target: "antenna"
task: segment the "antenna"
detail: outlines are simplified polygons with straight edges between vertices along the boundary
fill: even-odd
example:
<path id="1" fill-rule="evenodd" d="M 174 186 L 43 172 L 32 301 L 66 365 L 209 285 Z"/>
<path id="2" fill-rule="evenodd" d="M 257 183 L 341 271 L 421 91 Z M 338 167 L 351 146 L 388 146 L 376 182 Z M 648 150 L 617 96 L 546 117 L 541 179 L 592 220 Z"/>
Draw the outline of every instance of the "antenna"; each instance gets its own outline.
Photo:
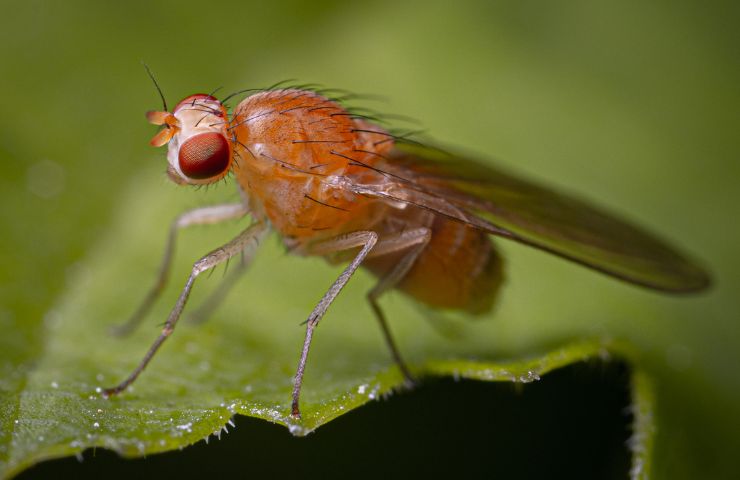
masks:
<path id="1" fill-rule="evenodd" d="M 163 104 L 164 110 L 164 111 L 168 111 L 168 110 L 165 98 L 161 89 L 148 65 L 142 61 L 142 64 L 145 68 L 149 76 L 153 82 L 159 94 Z"/>

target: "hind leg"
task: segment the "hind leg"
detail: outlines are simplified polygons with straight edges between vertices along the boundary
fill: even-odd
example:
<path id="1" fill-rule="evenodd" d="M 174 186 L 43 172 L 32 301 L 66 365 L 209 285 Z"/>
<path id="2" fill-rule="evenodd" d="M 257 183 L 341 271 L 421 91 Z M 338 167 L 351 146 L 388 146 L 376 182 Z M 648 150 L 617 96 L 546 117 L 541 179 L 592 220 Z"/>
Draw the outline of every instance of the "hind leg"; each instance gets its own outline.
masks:
<path id="1" fill-rule="evenodd" d="M 398 236 L 382 241 L 371 254 L 371 256 L 379 256 L 397 251 L 408 250 L 396 265 L 368 292 L 367 297 L 374 314 L 380 325 L 383 336 L 394 360 L 405 379 L 407 384 L 412 385 L 414 382 L 414 378 L 402 357 L 393 338 L 384 313 L 379 304 L 378 299 L 386 291 L 395 287 L 405 276 L 428 244 L 431 238 L 431 230 L 427 228 L 420 228 L 404 232 Z"/>

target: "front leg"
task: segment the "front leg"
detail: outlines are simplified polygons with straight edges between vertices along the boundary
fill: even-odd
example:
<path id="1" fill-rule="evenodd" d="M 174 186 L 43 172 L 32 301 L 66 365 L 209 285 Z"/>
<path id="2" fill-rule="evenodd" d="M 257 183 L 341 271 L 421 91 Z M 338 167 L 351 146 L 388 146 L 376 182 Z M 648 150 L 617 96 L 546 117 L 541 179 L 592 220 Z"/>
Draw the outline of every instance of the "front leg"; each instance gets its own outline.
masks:
<path id="1" fill-rule="evenodd" d="M 233 256 L 245 251 L 249 254 L 251 250 L 256 248 L 260 240 L 268 230 L 267 223 L 255 223 L 249 227 L 228 243 L 219 248 L 212 251 L 194 263 L 191 273 L 175 305 L 168 318 L 162 331 L 139 364 L 129 376 L 117 386 L 103 390 L 103 396 L 108 397 L 120 393 L 135 381 L 167 338 L 171 335 L 188 299 L 190 292 L 197 277 L 203 272 L 210 269 L 227 260 Z"/>
<path id="2" fill-rule="evenodd" d="M 164 253 L 156 280 L 144 299 L 137 309 L 125 323 L 115 326 L 112 330 L 115 335 L 126 335 L 135 330 L 149 311 L 165 287 L 169 276 L 178 233 L 182 229 L 195 225 L 213 224 L 232 219 L 241 218 L 249 212 L 244 203 L 233 203 L 199 208 L 185 212 L 177 217 L 171 224 Z"/>

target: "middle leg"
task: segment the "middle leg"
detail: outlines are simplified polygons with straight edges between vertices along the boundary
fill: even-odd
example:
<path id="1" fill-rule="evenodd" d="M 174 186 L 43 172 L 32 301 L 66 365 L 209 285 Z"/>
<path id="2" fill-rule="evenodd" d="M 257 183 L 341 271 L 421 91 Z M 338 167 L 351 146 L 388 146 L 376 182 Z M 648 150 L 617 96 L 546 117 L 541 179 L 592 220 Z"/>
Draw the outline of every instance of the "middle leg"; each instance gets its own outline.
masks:
<path id="1" fill-rule="evenodd" d="M 309 316 L 306 322 L 306 330 L 304 342 L 298 366 L 294 380 L 291 415 L 297 418 L 301 417 L 299 403 L 300 395 L 305 368 L 314 330 L 330 305 L 375 245 L 378 239 L 377 233 L 370 231 L 358 231 L 327 240 L 311 246 L 309 252 L 315 255 L 323 255 L 361 247 L 359 252 L 326 292 Z"/>
<path id="2" fill-rule="evenodd" d="M 431 237 L 431 231 L 426 227 L 407 231 L 376 244 L 379 235 L 371 231 L 361 231 L 345 235 L 310 246 L 305 252 L 314 255 L 326 255 L 359 247 L 363 247 L 322 298 L 308 318 L 305 339 L 294 382 L 292 412 L 293 417 L 300 417 L 299 399 L 305 367 L 314 329 L 340 291 L 365 258 L 372 256 L 379 256 L 402 250 L 409 249 L 409 251 L 403 258 L 368 294 L 368 298 L 379 322 L 385 339 L 397 364 L 409 383 L 412 378 L 396 347 L 384 316 L 377 302 L 377 297 L 388 289 L 393 287 L 408 271 Z"/>

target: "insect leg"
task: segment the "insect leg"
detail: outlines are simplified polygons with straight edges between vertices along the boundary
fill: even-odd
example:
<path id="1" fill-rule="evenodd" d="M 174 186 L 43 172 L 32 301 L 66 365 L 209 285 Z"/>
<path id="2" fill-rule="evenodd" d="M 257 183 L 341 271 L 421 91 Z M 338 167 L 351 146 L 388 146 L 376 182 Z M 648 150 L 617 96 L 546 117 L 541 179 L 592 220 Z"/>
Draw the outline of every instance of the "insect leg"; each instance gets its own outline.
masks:
<path id="1" fill-rule="evenodd" d="M 139 364 L 129 376 L 117 386 L 104 390 L 103 395 L 107 397 L 121 392 L 127 388 L 141 373 L 166 339 L 171 335 L 188 299 L 191 290 L 198 275 L 207 270 L 212 268 L 247 249 L 257 247 L 259 240 L 267 231 L 267 223 L 255 223 L 242 232 L 230 242 L 212 251 L 194 263 L 193 267 L 185 285 L 174 307 L 169 315 L 162 332 L 149 349 Z"/>
<path id="2" fill-rule="evenodd" d="M 227 296 L 238 280 L 246 271 L 250 259 L 245 258 L 235 267 L 229 273 L 199 307 L 189 316 L 188 321 L 193 324 L 199 324 L 203 323 L 210 317 L 212 313 Z"/>
<path id="3" fill-rule="evenodd" d="M 321 299 L 309 316 L 306 322 L 306 332 L 299 362 L 295 377 L 292 398 L 292 415 L 300 418 L 299 400 L 303 377 L 314 328 L 316 327 L 328 308 L 379 239 L 377 233 L 370 231 L 359 231 L 334 238 L 312 246 L 310 250 L 313 254 L 320 255 L 349 249 L 357 247 L 362 247 L 360 251 L 335 281 Z"/>
<path id="4" fill-rule="evenodd" d="M 117 335 L 127 335 L 137 328 L 163 290 L 167 282 L 172 262 L 173 255 L 175 248 L 177 234 L 180 229 L 195 225 L 213 224 L 232 219 L 243 217 L 248 213 L 247 207 L 240 203 L 209 206 L 188 211 L 177 217 L 171 224 L 165 249 L 157 277 L 155 282 L 138 308 L 125 323 L 113 327 L 112 332 Z"/>
<path id="5" fill-rule="evenodd" d="M 374 313 L 381 326 L 381 330 L 395 362 L 409 384 L 414 384 L 413 376 L 402 358 L 390 331 L 386 318 L 378 302 L 378 298 L 386 291 L 393 288 L 408 272 L 431 239 L 431 230 L 427 228 L 420 228 L 406 231 L 394 238 L 387 239 L 380 243 L 372 253 L 373 258 L 397 251 L 409 249 L 407 252 L 393 268 L 393 269 L 382 278 L 378 282 L 367 294 L 367 298 Z"/>

